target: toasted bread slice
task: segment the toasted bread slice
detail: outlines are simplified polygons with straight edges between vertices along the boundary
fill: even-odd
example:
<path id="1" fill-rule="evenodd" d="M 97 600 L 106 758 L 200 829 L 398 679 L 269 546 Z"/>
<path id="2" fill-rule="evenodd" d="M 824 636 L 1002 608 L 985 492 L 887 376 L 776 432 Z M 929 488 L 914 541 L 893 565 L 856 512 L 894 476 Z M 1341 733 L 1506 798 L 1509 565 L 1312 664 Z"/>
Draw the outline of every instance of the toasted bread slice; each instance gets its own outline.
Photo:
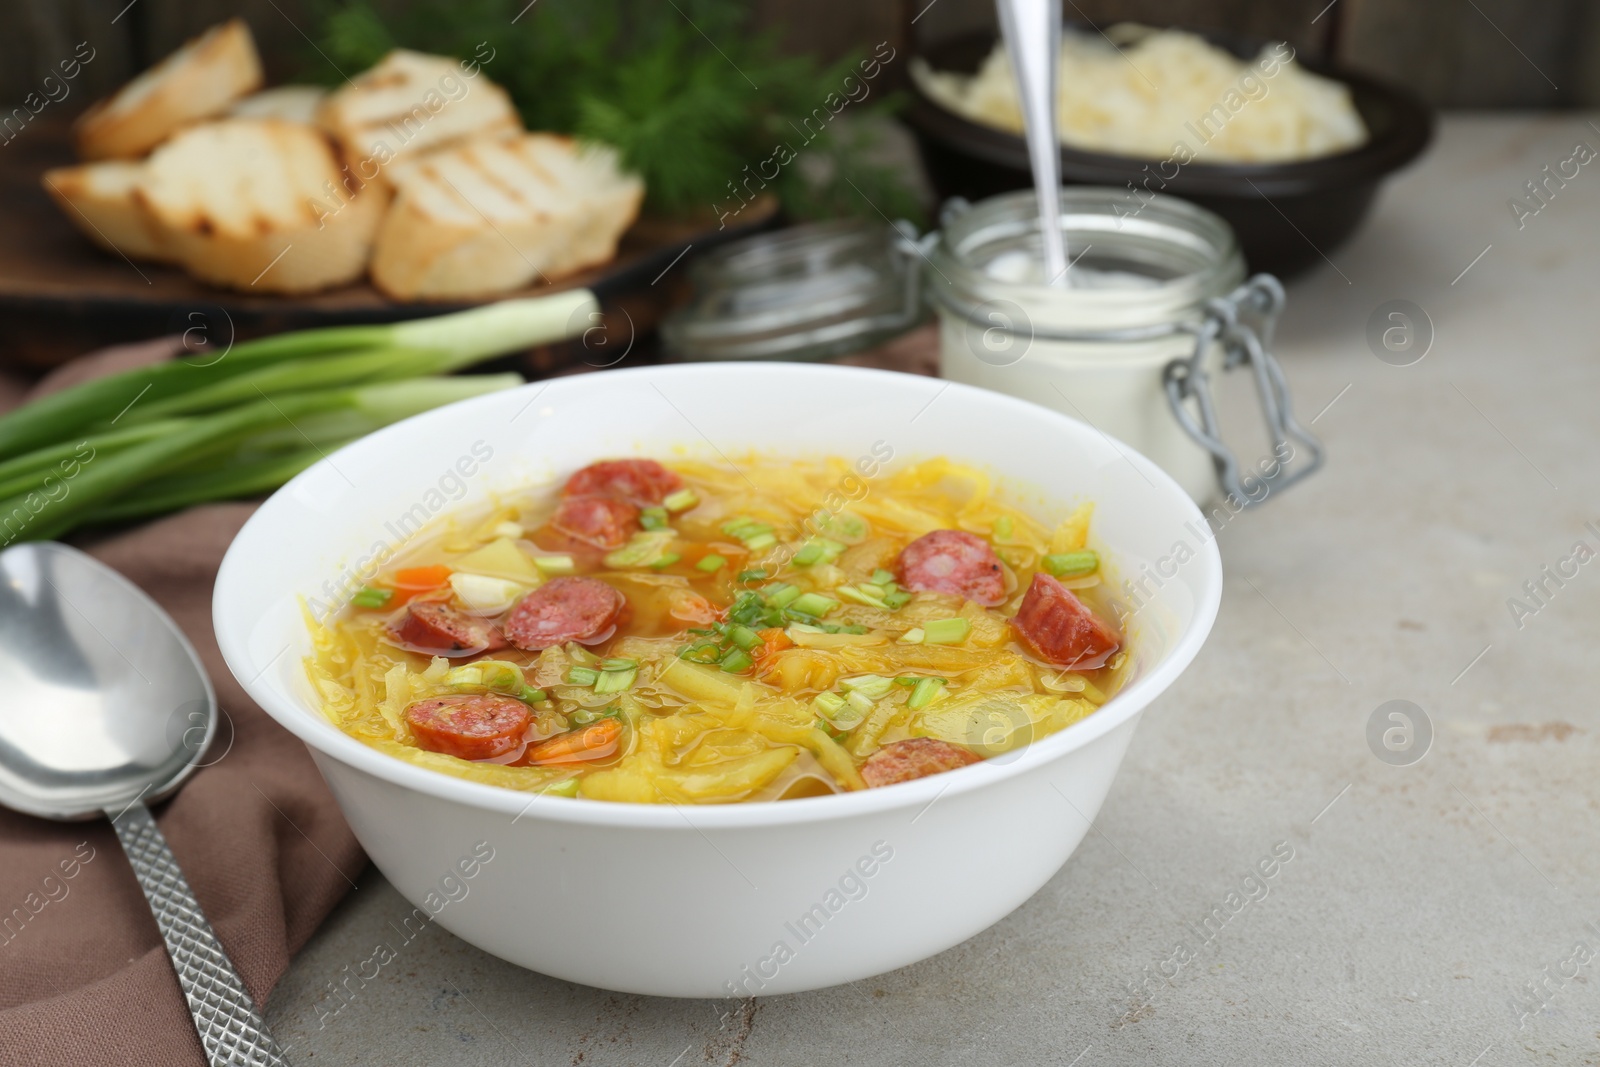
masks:
<path id="1" fill-rule="evenodd" d="M 541 281 L 554 281 L 614 257 L 617 240 L 636 217 L 645 190 L 640 179 L 622 172 L 612 149 L 578 144 L 563 136 L 532 133 L 506 138 L 480 138 L 417 158 L 389 172 L 397 196 L 376 240 L 371 270 L 373 281 L 384 293 L 399 299 L 487 296 Z"/>
<path id="2" fill-rule="evenodd" d="M 320 107 L 317 122 L 335 138 L 350 161 L 362 163 L 361 173 L 370 174 L 388 167 L 391 163 L 469 136 L 520 131 L 521 121 L 505 92 L 480 72 L 468 77 L 455 59 L 396 49 L 349 85 L 331 94 Z"/>
<path id="3" fill-rule="evenodd" d="M 234 19 L 210 29 L 122 87 L 117 93 L 91 107 L 75 122 L 77 149 L 84 160 L 139 158 L 182 128 L 224 112 L 234 101 L 258 89 L 262 82 L 261 63 L 248 27 L 241 19 Z"/>
<path id="4" fill-rule="evenodd" d="M 262 90 L 240 99 L 230 107 L 227 113 L 229 117 L 250 118 L 276 118 L 314 125 L 318 110 L 327 95 L 327 91 L 317 86 L 297 85 L 285 85 Z"/>
<path id="5" fill-rule="evenodd" d="M 172 255 L 160 246 L 159 236 L 135 201 L 134 191 L 145 170 L 143 162 L 114 160 L 52 169 L 43 174 L 42 184 L 72 222 L 91 240 L 107 250 L 134 260 L 170 260 Z"/>
<path id="6" fill-rule="evenodd" d="M 152 154 L 133 194 L 159 235 L 160 242 L 192 275 L 211 283 L 255 292 L 304 293 L 354 281 L 364 271 L 374 234 L 389 199 L 386 187 L 369 183 L 361 189 L 343 168 L 333 147 L 317 128 L 276 119 L 226 119 L 185 130 Z"/>

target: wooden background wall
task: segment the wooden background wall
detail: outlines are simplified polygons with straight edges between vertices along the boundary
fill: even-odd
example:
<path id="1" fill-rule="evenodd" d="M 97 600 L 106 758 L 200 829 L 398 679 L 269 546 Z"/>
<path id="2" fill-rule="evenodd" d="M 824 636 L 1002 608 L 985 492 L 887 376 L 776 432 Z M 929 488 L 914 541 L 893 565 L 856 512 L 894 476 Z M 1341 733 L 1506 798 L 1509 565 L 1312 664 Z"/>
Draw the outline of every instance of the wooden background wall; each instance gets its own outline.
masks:
<path id="1" fill-rule="evenodd" d="M 1288 40 L 1308 56 L 1327 56 L 1409 86 L 1426 99 L 1441 106 L 1492 107 L 1590 106 L 1600 102 L 1600 4 L 1589 0 L 1379 0 L 1321 0 L 1065 0 L 1067 15 L 1102 25 L 1121 20 L 1225 28 Z M 315 32 L 311 0 L 5 0 L 0 3 L 0 110 L 9 111 L 84 40 L 97 51 L 59 106 L 73 112 L 210 24 L 237 14 L 247 18 L 267 59 L 269 80 L 292 77 L 307 49 L 304 33 Z M 753 0 L 756 20 L 779 30 L 794 49 L 831 55 L 885 39 L 899 46 L 994 24 L 992 0 L 797 0 Z"/>

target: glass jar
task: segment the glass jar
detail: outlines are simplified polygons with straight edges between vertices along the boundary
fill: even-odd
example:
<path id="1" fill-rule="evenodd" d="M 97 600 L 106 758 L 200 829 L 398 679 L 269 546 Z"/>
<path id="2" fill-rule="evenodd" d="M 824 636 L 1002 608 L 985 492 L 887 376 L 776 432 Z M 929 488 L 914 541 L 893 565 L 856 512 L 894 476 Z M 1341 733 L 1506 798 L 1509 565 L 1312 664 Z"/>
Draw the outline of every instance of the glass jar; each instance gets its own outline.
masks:
<path id="1" fill-rule="evenodd" d="M 1322 460 L 1321 445 L 1294 420 L 1281 370 L 1265 349 L 1284 295 L 1277 280 L 1262 274 L 1245 282 L 1245 265 L 1232 231 L 1220 217 L 1183 200 L 1157 195 L 1130 203 L 1124 190 L 1074 186 L 1061 191 L 1061 221 L 1071 262 L 1069 287 L 1045 285 L 1036 201 L 1031 189 L 997 196 L 972 206 L 959 201 L 946 208 L 941 231 L 926 238 L 928 291 L 940 318 L 940 364 L 942 377 L 1017 396 L 1065 412 L 1144 453 L 1174 477 L 1197 502 L 1205 503 L 1223 492 L 1248 507 L 1314 470 Z M 1207 384 L 1220 370 L 1247 363 L 1253 367 L 1274 450 L 1269 462 L 1252 464 L 1245 474 L 1221 438 Z"/>
<path id="2" fill-rule="evenodd" d="M 866 348 L 911 329 L 924 314 L 920 297 L 919 259 L 903 231 L 885 224 L 846 220 L 802 225 L 736 241 L 696 261 L 690 271 L 695 293 L 692 302 L 662 323 L 666 349 L 679 358 L 695 360 L 818 360 Z"/>

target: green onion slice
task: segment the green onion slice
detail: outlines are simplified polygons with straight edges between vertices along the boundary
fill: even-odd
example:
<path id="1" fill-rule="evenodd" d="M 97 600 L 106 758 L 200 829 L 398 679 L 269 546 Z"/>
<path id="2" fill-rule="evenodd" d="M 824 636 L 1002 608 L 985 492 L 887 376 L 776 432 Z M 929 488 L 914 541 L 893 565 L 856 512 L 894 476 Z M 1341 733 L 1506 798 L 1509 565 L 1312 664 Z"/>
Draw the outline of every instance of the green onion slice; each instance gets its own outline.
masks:
<path id="1" fill-rule="evenodd" d="M 926 622 L 923 628 L 924 633 L 923 644 L 946 645 L 963 643 L 970 632 L 970 622 L 964 618 L 949 618 Z"/>
<path id="2" fill-rule="evenodd" d="M 1098 554 L 1094 549 L 1075 552 L 1054 554 L 1046 554 L 1041 561 L 1042 567 L 1051 575 L 1058 578 L 1069 578 L 1085 576 L 1093 573 L 1100 567 Z"/>
<path id="3" fill-rule="evenodd" d="M 687 510 L 695 506 L 700 500 L 693 490 L 685 487 L 671 493 L 663 499 L 662 506 L 669 512 L 679 512 Z"/>
<path id="4" fill-rule="evenodd" d="M 357 607 L 367 609 L 375 609 L 384 607 L 393 598 L 394 590 L 385 588 L 368 586 L 360 590 L 352 599 L 352 604 Z"/>

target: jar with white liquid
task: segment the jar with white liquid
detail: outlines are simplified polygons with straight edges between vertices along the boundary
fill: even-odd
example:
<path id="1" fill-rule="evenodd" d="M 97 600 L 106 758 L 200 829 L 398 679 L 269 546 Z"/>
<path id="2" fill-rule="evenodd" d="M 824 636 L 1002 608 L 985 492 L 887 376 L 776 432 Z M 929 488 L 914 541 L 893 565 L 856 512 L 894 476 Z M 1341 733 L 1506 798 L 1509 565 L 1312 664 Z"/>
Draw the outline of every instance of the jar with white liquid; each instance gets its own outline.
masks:
<path id="1" fill-rule="evenodd" d="M 1026 399 L 1077 417 L 1156 461 L 1200 504 L 1224 495 L 1241 508 L 1255 504 L 1321 466 L 1320 444 L 1294 419 L 1282 371 L 1266 349 L 1284 294 L 1277 280 L 1262 274 L 1246 281 L 1244 262 L 1232 231 L 1218 216 L 1182 200 L 1158 195 L 1132 203 L 1122 190 L 1075 186 L 1061 191 L 1061 222 L 1071 263 L 1066 287 L 1045 284 L 1036 200 L 1030 189 L 969 205 L 958 202 L 946 208 L 941 231 L 924 239 L 926 287 L 940 318 L 941 376 Z M 1273 455 L 1241 466 L 1220 436 L 1209 383 L 1221 370 L 1247 365 L 1253 370 Z"/>

